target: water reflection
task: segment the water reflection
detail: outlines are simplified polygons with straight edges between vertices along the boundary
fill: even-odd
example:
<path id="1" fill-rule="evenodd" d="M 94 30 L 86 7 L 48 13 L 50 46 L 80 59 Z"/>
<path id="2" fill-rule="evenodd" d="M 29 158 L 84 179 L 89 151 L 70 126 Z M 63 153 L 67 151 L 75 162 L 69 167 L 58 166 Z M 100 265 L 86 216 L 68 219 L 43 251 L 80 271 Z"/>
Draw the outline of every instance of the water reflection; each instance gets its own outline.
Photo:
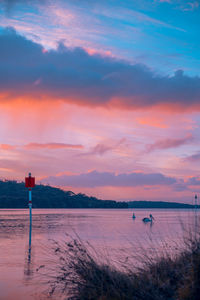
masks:
<path id="1" fill-rule="evenodd" d="M 52 240 L 59 241 L 65 240 L 66 234 L 73 235 L 75 231 L 83 241 L 89 241 L 97 250 L 107 254 L 113 261 L 117 261 L 121 253 L 130 254 L 141 251 L 141 245 L 149 251 L 152 250 L 149 240 L 152 240 L 156 248 L 162 250 L 163 246 L 163 239 L 167 243 L 169 247 L 173 248 L 173 239 L 178 244 L 182 237 L 183 231 L 181 223 L 187 226 L 189 224 L 197 226 L 197 213 L 192 210 L 140 210 L 138 209 L 134 211 L 136 218 L 132 218 L 133 210 L 73 209 L 57 209 L 51 210 L 43 209 L 35 209 L 33 212 L 33 224 L 29 222 L 28 210 L 0 210 L 0 284 L 3 283 L 5 293 L 9 294 L 11 289 L 14 290 L 21 288 L 20 293 L 24 292 L 26 297 L 21 296 L 20 298 L 13 297 L 9 298 L 4 297 L 3 300 L 18 299 L 33 300 L 27 296 L 35 292 L 33 285 L 37 287 L 38 294 L 43 289 L 42 284 L 38 278 L 37 268 L 44 265 L 51 264 Z M 155 222 L 143 223 L 142 219 L 151 213 L 155 216 Z M 2 294 L 1 285 L 0 288 Z"/>
<path id="2" fill-rule="evenodd" d="M 31 256 L 32 252 L 31 254 L 32 248 L 32 221 L 30 218 L 29 229 L 29 239 L 28 250 L 26 251 L 25 260 L 25 265 L 24 270 L 25 280 L 30 280 L 32 278 L 33 274 L 33 265 L 31 261 Z"/>

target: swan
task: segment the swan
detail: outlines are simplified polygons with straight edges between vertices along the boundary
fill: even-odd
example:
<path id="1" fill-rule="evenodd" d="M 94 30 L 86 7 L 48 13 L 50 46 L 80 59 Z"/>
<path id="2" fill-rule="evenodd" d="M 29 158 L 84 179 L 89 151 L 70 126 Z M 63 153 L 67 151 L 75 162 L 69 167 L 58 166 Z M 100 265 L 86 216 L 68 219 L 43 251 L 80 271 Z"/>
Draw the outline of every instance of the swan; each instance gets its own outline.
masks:
<path id="1" fill-rule="evenodd" d="M 148 219 L 148 217 L 143 218 L 142 221 L 146 223 L 147 222 L 153 222 L 151 221 L 155 220 L 153 216 L 150 214 Z"/>

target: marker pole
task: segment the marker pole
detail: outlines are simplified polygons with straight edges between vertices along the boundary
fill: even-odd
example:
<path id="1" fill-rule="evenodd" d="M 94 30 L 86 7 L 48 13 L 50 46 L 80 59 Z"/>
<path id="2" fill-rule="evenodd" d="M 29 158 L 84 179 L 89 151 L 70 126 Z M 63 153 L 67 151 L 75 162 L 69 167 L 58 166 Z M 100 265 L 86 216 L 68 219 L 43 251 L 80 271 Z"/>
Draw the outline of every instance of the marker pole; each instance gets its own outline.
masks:
<path id="1" fill-rule="evenodd" d="M 29 189 L 29 210 L 30 222 L 29 226 L 30 224 L 29 231 L 29 247 L 31 247 L 31 239 L 32 225 L 32 191 L 30 187 Z"/>

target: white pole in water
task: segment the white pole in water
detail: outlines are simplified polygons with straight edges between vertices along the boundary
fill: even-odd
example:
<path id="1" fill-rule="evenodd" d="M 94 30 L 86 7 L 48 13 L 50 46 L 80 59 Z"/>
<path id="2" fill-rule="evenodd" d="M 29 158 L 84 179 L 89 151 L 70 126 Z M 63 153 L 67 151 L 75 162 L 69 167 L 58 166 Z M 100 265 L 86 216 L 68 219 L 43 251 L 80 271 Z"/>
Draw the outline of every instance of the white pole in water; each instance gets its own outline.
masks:
<path id="1" fill-rule="evenodd" d="M 25 187 L 29 188 L 28 189 L 28 191 L 29 197 L 28 195 L 29 200 L 28 204 L 29 208 L 29 221 L 30 219 L 29 226 L 29 260 L 30 262 L 31 254 L 31 244 L 32 228 L 32 188 L 35 187 L 35 177 L 31 177 L 31 173 L 30 172 L 28 177 L 25 177 Z"/>
<path id="2" fill-rule="evenodd" d="M 32 222 L 32 192 L 30 187 L 29 190 L 29 206 L 30 220 L 30 225 Z"/>
<path id="3" fill-rule="evenodd" d="M 31 246 L 31 241 L 32 225 L 32 191 L 30 187 L 29 190 L 29 215 L 30 219 L 29 228 L 29 251 Z"/>

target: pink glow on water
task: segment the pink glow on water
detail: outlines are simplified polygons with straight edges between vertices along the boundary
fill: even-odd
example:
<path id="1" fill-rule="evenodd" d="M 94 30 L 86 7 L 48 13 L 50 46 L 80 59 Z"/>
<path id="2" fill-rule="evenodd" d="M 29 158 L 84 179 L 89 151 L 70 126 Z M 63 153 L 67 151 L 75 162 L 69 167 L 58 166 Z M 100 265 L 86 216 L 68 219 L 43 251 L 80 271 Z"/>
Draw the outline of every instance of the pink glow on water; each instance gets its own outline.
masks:
<path id="1" fill-rule="evenodd" d="M 183 230 L 181 223 L 183 221 L 186 227 L 192 225 L 194 220 L 194 212 L 190 210 L 134 210 L 136 217 L 135 221 L 132 218 L 133 209 L 126 210 L 82 209 L 53 209 L 33 209 L 33 216 L 32 238 L 31 257 L 31 264 L 28 259 L 29 224 L 28 210 L 0 210 L 0 220 L 2 229 L 0 233 L 0 268 L 1 266 L 0 280 L 3 287 L 1 294 L 0 299 L 5 300 L 12 300 L 13 294 L 17 294 L 15 299 L 19 299 L 25 295 L 28 300 L 40 295 L 48 287 L 40 283 L 41 281 L 36 270 L 41 265 L 45 265 L 49 261 L 53 262 L 52 240 L 63 241 L 66 239 L 65 233 L 74 236 L 75 231 L 83 241 L 88 241 L 98 250 L 99 258 L 103 258 L 106 252 L 111 263 L 131 254 L 134 248 L 134 255 L 142 248 L 147 250 L 153 247 L 160 251 L 165 244 L 169 251 L 182 244 Z M 154 225 L 142 223 L 142 217 L 147 217 L 151 212 L 155 219 Z"/>

